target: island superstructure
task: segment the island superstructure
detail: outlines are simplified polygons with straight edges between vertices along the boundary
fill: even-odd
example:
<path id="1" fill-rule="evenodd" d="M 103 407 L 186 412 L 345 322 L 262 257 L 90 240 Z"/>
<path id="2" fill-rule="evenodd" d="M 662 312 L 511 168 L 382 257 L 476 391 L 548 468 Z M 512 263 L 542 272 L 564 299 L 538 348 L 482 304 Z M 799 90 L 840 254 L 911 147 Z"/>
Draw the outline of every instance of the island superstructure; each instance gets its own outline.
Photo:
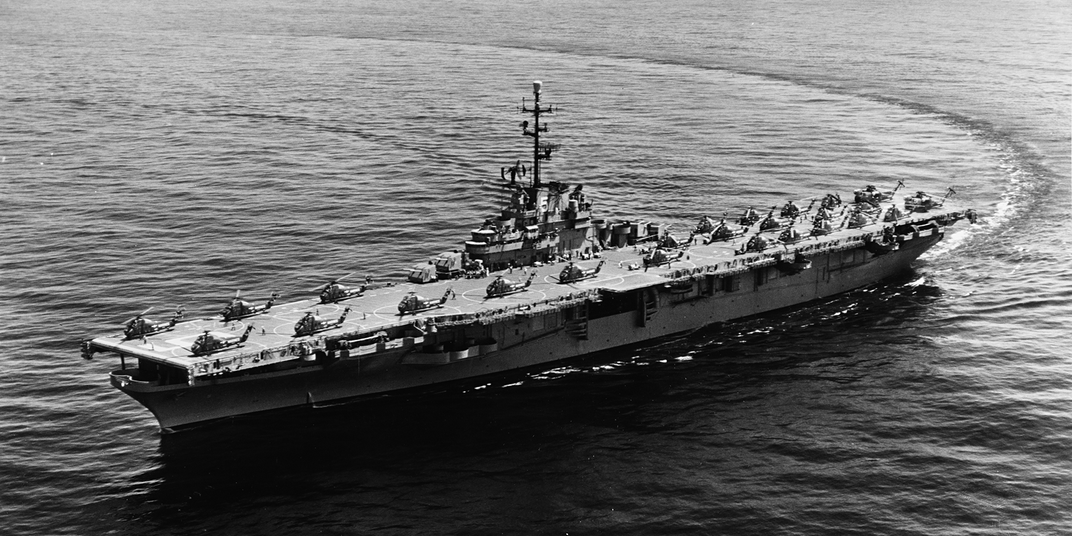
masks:
<path id="1" fill-rule="evenodd" d="M 671 235 L 665 225 L 645 221 L 592 219 L 592 202 L 581 186 L 541 180 L 541 166 L 558 148 L 539 139 L 548 127 L 540 121 L 554 109 L 541 103 L 541 82 L 534 82 L 534 101 L 521 107 L 533 120 L 522 124 L 523 134 L 534 139 L 531 164 L 516 163 L 499 171 L 510 200 L 497 217 L 487 218 L 459 247 L 412 271 L 408 281 L 371 283 L 348 289 L 336 280 L 324 286 L 321 296 L 285 303 L 250 304 L 237 297 L 215 317 L 154 322 L 139 316 L 128 323 L 126 332 L 83 341 L 83 357 L 106 351 L 120 355 L 120 368 L 110 372 L 111 384 L 149 408 L 165 431 L 232 416 L 297 406 L 325 404 L 470 379 L 544 364 L 776 310 L 850 290 L 905 272 L 913 261 L 942 238 L 947 227 L 962 219 L 974 220 L 974 211 L 953 203 L 950 190 L 941 195 L 866 187 L 854 192 L 850 203 L 831 193 L 788 203 L 765 214 L 750 208 L 737 220 L 703 218 L 687 237 Z"/>

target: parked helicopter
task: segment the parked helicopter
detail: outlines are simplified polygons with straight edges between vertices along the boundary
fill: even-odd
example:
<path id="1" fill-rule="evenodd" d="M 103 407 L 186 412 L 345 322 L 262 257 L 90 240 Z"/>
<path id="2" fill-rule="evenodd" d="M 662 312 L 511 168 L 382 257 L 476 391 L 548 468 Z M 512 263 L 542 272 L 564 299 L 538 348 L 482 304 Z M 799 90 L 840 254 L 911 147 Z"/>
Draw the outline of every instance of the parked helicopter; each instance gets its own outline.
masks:
<path id="1" fill-rule="evenodd" d="M 709 244 L 715 241 L 727 240 L 736 237 L 739 233 L 731 229 L 724 219 L 722 219 L 717 226 L 714 227 L 710 234 L 710 239 L 706 242 Z"/>
<path id="2" fill-rule="evenodd" d="M 815 221 L 833 218 L 833 210 L 828 210 L 825 206 L 820 206 L 812 220 Z"/>
<path id="3" fill-rule="evenodd" d="M 780 225 L 773 215 L 773 208 L 760 224 L 760 230 L 763 231 L 778 229 Z"/>
<path id="4" fill-rule="evenodd" d="M 229 348 L 240 346 L 246 341 L 253 328 L 251 323 L 240 336 L 238 334 L 207 330 L 195 340 L 191 346 L 191 350 L 194 356 L 201 356 L 208 355 Z"/>
<path id="5" fill-rule="evenodd" d="M 651 253 L 643 257 L 643 260 L 645 268 L 652 268 L 660 266 L 664 264 L 668 265 L 675 261 L 679 260 L 685 256 L 685 251 L 679 251 L 669 254 L 661 248 L 657 248 Z"/>
<path id="6" fill-rule="evenodd" d="M 226 307 L 221 312 L 224 322 L 244 318 L 265 312 L 270 310 L 275 300 L 279 297 L 278 293 L 273 292 L 265 305 L 261 306 L 256 306 L 240 299 L 240 291 L 236 291 L 236 295 Z"/>
<path id="7" fill-rule="evenodd" d="M 796 229 L 792 227 L 788 227 L 779 234 L 778 240 L 785 244 L 791 244 L 799 241 L 803 238 Z"/>
<path id="8" fill-rule="evenodd" d="M 149 312 L 154 307 L 150 307 L 124 323 L 125 327 L 124 332 L 124 338 L 128 340 L 150 335 L 170 330 L 183 318 L 185 309 L 182 307 L 178 308 L 169 322 L 158 322 L 143 318 L 143 315 Z"/>
<path id="9" fill-rule="evenodd" d="M 501 274 L 491 283 L 486 287 L 486 298 L 491 298 L 500 297 L 524 291 L 529 287 L 537 274 L 535 270 L 530 273 L 528 280 L 524 282 L 515 282 L 504 278 Z"/>
<path id="10" fill-rule="evenodd" d="M 850 214 L 847 219 L 847 227 L 851 229 L 860 228 L 869 224 L 871 221 L 859 208 L 855 208 Z"/>
<path id="11" fill-rule="evenodd" d="M 877 207 L 880 202 L 891 200 L 896 192 L 896 191 L 905 186 L 903 182 L 899 180 L 897 186 L 891 191 L 881 191 L 873 185 L 867 185 L 865 188 L 854 191 L 854 201 L 857 203 L 867 203 Z"/>
<path id="12" fill-rule="evenodd" d="M 817 215 L 813 221 L 813 226 L 810 233 L 810 236 L 822 236 L 833 232 L 829 217 L 820 217 Z"/>
<path id="13" fill-rule="evenodd" d="M 781 217 L 788 218 L 792 219 L 798 217 L 800 213 L 800 210 L 791 199 L 782 208 L 780 213 Z"/>
<path id="14" fill-rule="evenodd" d="M 704 214 L 701 218 L 697 224 L 693 232 L 696 234 L 706 234 L 711 232 L 715 230 L 715 225 L 714 220 L 710 217 Z"/>
<path id="15" fill-rule="evenodd" d="M 304 336 L 331 329 L 342 326 L 346 317 L 351 310 L 351 307 L 346 307 L 339 319 L 333 322 L 326 321 L 312 312 L 308 312 L 295 324 L 294 328 L 296 336 Z"/>
<path id="16" fill-rule="evenodd" d="M 455 294 L 451 288 L 448 288 L 440 299 L 429 299 L 418 296 L 415 292 L 411 292 L 398 303 L 399 316 L 403 316 L 407 313 L 411 313 L 416 314 L 430 309 L 442 307 L 449 298 L 454 297 Z"/>
<path id="17" fill-rule="evenodd" d="M 355 297 L 360 297 L 366 289 L 367 284 L 360 287 L 361 288 L 352 289 L 340 284 L 338 282 L 351 276 L 356 272 L 351 273 L 333 280 L 327 284 L 316 287 L 313 291 L 320 291 L 320 300 L 322 304 L 336 303 L 343 300 Z"/>
<path id="18" fill-rule="evenodd" d="M 776 240 L 766 238 L 757 233 L 756 235 L 752 236 L 742 248 L 743 249 L 737 251 L 738 254 L 742 254 L 748 252 L 761 252 L 770 246 L 776 244 Z"/>
<path id="19" fill-rule="evenodd" d="M 559 273 L 558 283 L 571 283 L 594 277 L 598 274 L 600 270 L 606 261 L 602 259 L 595 268 L 584 269 L 571 262 Z"/>
<path id="20" fill-rule="evenodd" d="M 743 226 L 749 226 L 753 224 L 759 220 L 759 215 L 753 207 L 748 207 L 739 219 L 738 223 Z"/>
<path id="21" fill-rule="evenodd" d="M 657 247 L 668 249 L 688 248 L 692 245 L 697 232 L 694 230 L 690 232 L 689 236 L 685 241 L 681 241 L 671 234 L 667 233 L 658 242 Z"/>
<path id="22" fill-rule="evenodd" d="M 921 191 L 917 191 L 915 195 L 905 198 L 905 209 L 910 212 L 925 212 L 933 208 L 941 207 L 944 203 L 944 201 L 957 193 L 950 187 L 941 199 L 937 200 L 933 196 Z"/>

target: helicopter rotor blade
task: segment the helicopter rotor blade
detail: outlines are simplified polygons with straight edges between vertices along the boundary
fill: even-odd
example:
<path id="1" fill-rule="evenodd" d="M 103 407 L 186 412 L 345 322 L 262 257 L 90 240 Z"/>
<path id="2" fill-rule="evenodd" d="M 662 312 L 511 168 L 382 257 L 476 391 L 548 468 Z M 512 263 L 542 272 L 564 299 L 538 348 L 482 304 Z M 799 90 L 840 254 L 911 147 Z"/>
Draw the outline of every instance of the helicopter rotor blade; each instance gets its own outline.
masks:
<path id="1" fill-rule="evenodd" d="M 156 307 L 151 305 L 150 307 L 134 316 L 133 316 L 122 322 L 122 325 L 125 326 L 129 324 L 132 321 L 139 317 L 144 315 Z"/>
<path id="2" fill-rule="evenodd" d="M 270 297 L 274 297 L 277 299 L 283 297 L 282 292 L 274 291 L 269 294 Z M 241 298 L 241 291 L 236 291 L 234 299 L 238 299 Z M 256 295 L 260 294 L 260 292 L 253 293 Z M 255 300 L 260 298 L 254 298 Z"/>
<path id="3" fill-rule="evenodd" d="M 358 272 L 356 271 L 347 274 L 341 277 L 334 279 L 327 283 L 310 290 L 312 292 L 318 292 L 336 283 L 352 276 Z"/>

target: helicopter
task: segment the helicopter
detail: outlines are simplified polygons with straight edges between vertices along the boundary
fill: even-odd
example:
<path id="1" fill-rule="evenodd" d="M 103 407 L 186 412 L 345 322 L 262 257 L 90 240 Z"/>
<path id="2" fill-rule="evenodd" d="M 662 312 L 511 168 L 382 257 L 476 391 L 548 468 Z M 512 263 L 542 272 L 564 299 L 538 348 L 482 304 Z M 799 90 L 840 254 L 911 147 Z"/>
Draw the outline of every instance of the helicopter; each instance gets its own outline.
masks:
<path id="1" fill-rule="evenodd" d="M 407 296 L 402 299 L 398 305 L 399 316 L 403 316 L 407 313 L 411 313 L 416 314 L 430 309 L 442 307 L 445 302 L 455 294 L 451 288 L 448 288 L 439 300 L 422 298 L 414 292 L 410 292 Z"/>
<path id="2" fill-rule="evenodd" d="M 909 212 L 925 212 L 930 209 L 943 206 L 945 200 L 957 193 L 950 187 L 941 199 L 937 200 L 932 196 L 922 191 L 918 191 L 912 196 L 905 198 L 905 209 Z"/>
<path id="3" fill-rule="evenodd" d="M 183 318 L 185 309 L 182 307 L 178 308 L 169 322 L 157 322 L 143 318 L 143 315 L 149 312 L 154 307 L 150 307 L 124 323 L 124 339 L 129 340 L 170 330 Z"/>
<path id="4" fill-rule="evenodd" d="M 351 276 L 356 272 L 351 273 L 333 280 L 332 281 L 313 290 L 320 291 L 320 300 L 322 304 L 336 303 L 343 300 L 356 297 L 360 297 L 366 289 L 367 284 L 360 287 L 361 288 L 352 289 L 340 284 L 338 282 Z M 366 277 L 366 281 L 370 278 Z"/>
<path id="5" fill-rule="evenodd" d="M 668 254 L 661 248 L 657 248 L 651 253 L 643 257 L 643 261 L 646 268 L 651 267 L 657 267 L 664 264 L 668 265 L 674 261 L 678 260 L 685 256 L 685 251 L 678 251 L 673 254 Z"/>
<path id="6" fill-rule="evenodd" d="M 244 318 L 265 312 L 270 310 L 275 301 L 280 295 L 274 291 L 265 305 L 261 306 L 256 306 L 240 299 L 240 291 L 236 291 L 235 297 L 231 301 L 221 312 L 224 322 Z"/>
<path id="7" fill-rule="evenodd" d="M 311 335 L 317 332 L 331 329 L 342 326 L 348 313 L 352 310 L 347 306 L 338 320 L 334 322 L 330 322 L 323 320 L 318 316 L 311 312 L 307 312 L 294 326 L 295 336 L 300 336 Z"/>
<path id="8" fill-rule="evenodd" d="M 194 356 L 202 356 L 211 354 L 228 348 L 237 347 L 243 344 L 247 339 L 253 328 L 253 324 L 249 324 L 241 336 L 231 333 L 205 330 L 205 332 L 197 338 L 191 346 L 191 350 Z"/>
<path id="9" fill-rule="evenodd" d="M 671 234 L 667 233 L 663 238 L 658 241 L 658 247 L 669 249 L 674 249 L 691 246 L 695 237 L 697 232 L 694 230 L 690 232 L 689 236 L 685 241 L 681 241 Z"/>
<path id="10" fill-rule="evenodd" d="M 873 185 L 867 185 L 865 188 L 854 191 L 854 201 L 857 203 L 867 203 L 877 207 L 879 202 L 892 200 L 895 193 L 901 188 L 905 186 L 903 181 L 899 180 L 897 186 L 891 191 L 881 191 Z"/>
<path id="11" fill-rule="evenodd" d="M 598 274 L 600 270 L 606 261 L 602 259 L 595 268 L 583 269 L 571 262 L 559 273 L 558 283 L 570 283 L 594 277 Z"/>
<path id="12" fill-rule="evenodd" d="M 778 229 L 780 225 L 773 215 L 773 208 L 761 222 L 760 225 L 760 230 L 762 231 Z"/>
<path id="13" fill-rule="evenodd" d="M 833 193 L 829 194 L 826 194 L 820 204 L 821 209 L 831 210 L 841 205 L 842 201 L 839 194 Z"/>
<path id="14" fill-rule="evenodd" d="M 822 236 L 833 232 L 829 217 L 821 217 L 818 213 L 813 221 L 813 226 L 810 232 L 810 236 Z"/>
<path id="15" fill-rule="evenodd" d="M 753 207 L 749 207 L 749 208 L 745 210 L 741 217 L 739 218 L 738 223 L 743 226 L 749 226 L 753 224 L 760 219 L 759 218 L 758 214 Z"/>
<path id="16" fill-rule="evenodd" d="M 847 222 L 847 227 L 851 229 L 860 228 L 870 223 L 870 219 L 866 216 L 858 208 L 852 211 L 849 216 Z"/>
<path id="17" fill-rule="evenodd" d="M 780 216 L 784 218 L 795 218 L 800 215 L 800 210 L 791 199 L 782 208 L 780 212 Z"/>
<path id="18" fill-rule="evenodd" d="M 723 218 L 716 227 L 714 227 L 710 234 L 710 239 L 706 242 L 709 244 L 715 241 L 726 240 L 736 237 L 738 233 L 732 230 Z"/>
<path id="19" fill-rule="evenodd" d="M 747 242 L 737 253 L 740 254 L 747 252 L 762 252 L 768 247 L 774 245 L 778 241 L 771 239 L 767 239 L 758 233 L 750 238 Z"/>
<path id="20" fill-rule="evenodd" d="M 792 227 L 788 227 L 779 234 L 778 240 L 784 244 L 791 244 L 797 242 L 799 242 L 802 238 L 800 234 L 796 229 Z"/>
<path id="21" fill-rule="evenodd" d="M 532 271 L 527 281 L 523 282 L 514 282 L 505 278 L 501 275 L 496 278 L 492 283 L 487 286 L 486 293 L 486 298 L 491 298 L 500 297 L 524 291 L 529 287 L 536 276 L 538 272 Z"/>
<path id="22" fill-rule="evenodd" d="M 710 216 L 704 215 L 697 224 L 693 232 L 696 234 L 706 234 L 711 232 L 715 230 L 715 225 L 714 221 Z"/>

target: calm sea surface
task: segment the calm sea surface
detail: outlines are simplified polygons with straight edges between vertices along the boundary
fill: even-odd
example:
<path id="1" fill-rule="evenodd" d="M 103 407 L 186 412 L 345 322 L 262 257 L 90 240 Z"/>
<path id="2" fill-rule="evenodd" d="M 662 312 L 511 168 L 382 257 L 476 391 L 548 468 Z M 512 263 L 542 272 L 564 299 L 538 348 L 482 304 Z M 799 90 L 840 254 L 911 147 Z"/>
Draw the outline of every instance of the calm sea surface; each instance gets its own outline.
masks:
<path id="1" fill-rule="evenodd" d="M 1072 5 L 1058 1 L 568 1 L 463 0 L 458 2 L 10 0 L 0 10 L 0 534 L 1055 534 L 1072 532 L 1072 210 L 1070 155 Z M 178 434 L 161 435 L 152 414 L 107 384 L 114 358 L 80 359 L 80 338 L 118 330 L 121 321 L 152 305 L 159 319 L 181 304 L 193 315 L 212 314 L 237 290 L 254 299 L 276 290 L 295 300 L 330 278 L 354 271 L 398 279 L 407 266 L 457 244 L 502 202 L 498 169 L 528 155 L 517 109 L 534 80 L 544 81 L 544 102 L 560 105 L 549 134 L 563 148 L 545 171 L 548 179 L 583 184 L 603 217 L 643 217 L 685 229 L 702 216 L 874 184 L 940 192 L 951 186 L 984 215 L 978 225 L 959 224 L 903 278 L 776 314 L 446 392 L 239 419 Z"/>

